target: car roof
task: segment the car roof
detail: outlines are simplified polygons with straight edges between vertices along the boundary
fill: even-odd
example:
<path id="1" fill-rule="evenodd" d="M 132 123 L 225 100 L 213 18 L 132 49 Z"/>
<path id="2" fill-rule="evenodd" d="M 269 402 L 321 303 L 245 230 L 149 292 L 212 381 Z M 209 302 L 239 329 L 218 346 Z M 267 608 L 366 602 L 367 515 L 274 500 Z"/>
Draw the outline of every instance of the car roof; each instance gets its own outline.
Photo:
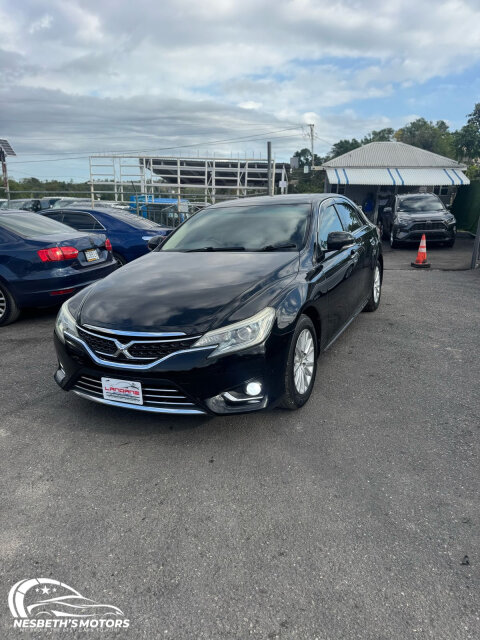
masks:
<path id="1" fill-rule="evenodd" d="M 342 194 L 330 193 L 302 193 L 298 194 L 291 194 L 272 196 L 258 196 L 219 202 L 208 208 L 219 208 L 226 205 L 231 206 L 244 206 L 266 204 L 311 204 L 320 202 L 328 198 L 336 197 L 334 198 L 342 197 Z"/>
<path id="2" fill-rule="evenodd" d="M 125 214 L 134 215 L 127 210 L 111 207 L 107 205 L 103 206 L 97 206 L 93 208 L 90 206 L 80 206 L 70 205 L 68 206 L 63 206 L 56 209 L 52 209 L 52 211 L 66 211 L 75 212 L 100 213 L 124 218 Z"/>

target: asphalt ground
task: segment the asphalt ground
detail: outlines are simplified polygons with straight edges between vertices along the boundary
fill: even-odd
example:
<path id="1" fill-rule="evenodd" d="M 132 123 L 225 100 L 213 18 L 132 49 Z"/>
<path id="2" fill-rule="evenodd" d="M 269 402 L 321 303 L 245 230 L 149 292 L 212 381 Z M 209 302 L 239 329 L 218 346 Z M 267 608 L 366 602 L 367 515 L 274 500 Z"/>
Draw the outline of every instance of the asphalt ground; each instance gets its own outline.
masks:
<path id="1" fill-rule="evenodd" d="M 220 418 L 157 417 L 97 405 L 61 391 L 54 382 L 53 312 L 31 312 L 1 331 L 0 500 L 0 638 L 21 638 L 6 604 L 11 585 L 25 578 L 50 577 L 66 583 L 88 598 L 120 607 L 130 621 L 129 629 L 104 632 L 108 637 L 184 639 L 399 639 L 420 638 L 464 640 L 480 638 L 479 604 L 480 568 L 479 444 L 480 404 L 480 272 L 390 269 L 388 252 L 381 306 L 376 313 L 361 314 L 321 360 L 312 400 L 298 413 L 280 411 Z M 27 637 L 61 637 L 69 632 L 38 630 Z"/>

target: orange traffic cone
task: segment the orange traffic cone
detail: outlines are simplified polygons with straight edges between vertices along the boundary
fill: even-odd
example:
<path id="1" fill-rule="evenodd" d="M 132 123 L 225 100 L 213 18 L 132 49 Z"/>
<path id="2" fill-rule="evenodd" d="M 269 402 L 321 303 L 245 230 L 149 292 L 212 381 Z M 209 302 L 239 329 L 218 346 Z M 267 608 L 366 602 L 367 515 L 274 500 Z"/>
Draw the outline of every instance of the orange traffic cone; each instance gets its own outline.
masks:
<path id="1" fill-rule="evenodd" d="M 411 266 L 418 268 L 430 268 L 430 264 L 427 262 L 426 243 L 426 237 L 424 233 L 421 239 L 420 244 L 417 255 L 416 261 L 411 263 Z"/>

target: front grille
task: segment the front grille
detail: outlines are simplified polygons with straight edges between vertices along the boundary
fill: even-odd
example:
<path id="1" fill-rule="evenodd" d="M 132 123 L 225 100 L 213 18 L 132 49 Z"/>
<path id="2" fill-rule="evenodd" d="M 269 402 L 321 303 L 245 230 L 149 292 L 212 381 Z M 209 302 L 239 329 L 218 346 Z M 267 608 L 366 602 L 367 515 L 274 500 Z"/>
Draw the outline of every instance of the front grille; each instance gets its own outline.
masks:
<path id="1" fill-rule="evenodd" d="M 419 222 L 412 225 L 411 230 L 416 231 L 442 230 L 446 230 L 446 225 L 442 222 Z"/>
<path id="2" fill-rule="evenodd" d="M 177 338 L 173 337 L 152 337 L 139 334 L 135 336 L 127 336 L 119 334 L 103 334 L 98 330 L 93 330 L 77 327 L 78 335 L 98 357 L 114 362 L 130 362 L 139 361 L 146 362 L 159 360 L 175 352 L 190 348 L 198 336 Z"/>
<path id="3" fill-rule="evenodd" d="M 177 388 L 171 383 L 167 381 L 159 381 L 149 382 L 141 382 L 142 387 L 143 407 L 171 409 L 190 409 L 194 408 L 195 404 Z M 73 391 L 77 391 L 94 399 L 103 399 L 103 395 L 101 378 L 93 375 L 81 375 L 73 387 Z"/>
<path id="4" fill-rule="evenodd" d="M 117 350 L 115 343 L 111 340 L 104 338 L 98 335 L 95 335 L 80 328 L 77 329 L 79 335 L 95 353 L 99 352 L 102 354 L 106 354 L 113 355 Z"/>

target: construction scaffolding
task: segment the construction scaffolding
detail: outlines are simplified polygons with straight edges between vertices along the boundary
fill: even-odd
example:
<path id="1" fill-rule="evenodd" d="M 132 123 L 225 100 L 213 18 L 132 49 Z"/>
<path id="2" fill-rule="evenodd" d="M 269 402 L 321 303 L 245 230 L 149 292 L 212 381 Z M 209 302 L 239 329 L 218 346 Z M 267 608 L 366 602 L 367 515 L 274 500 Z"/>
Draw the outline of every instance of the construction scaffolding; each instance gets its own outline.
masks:
<path id="1" fill-rule="evenodd" d="M 90 185 L 92 201 L 108 194 L 110 198 L 118 202 L 128 202 L 132 196 L 150 198 L 163 197 L 187 200 L 194 204 L 207 204 L 229 199 L 268 194 L 268 161 L 253 158 L 231 159 L 212 157 L 159 157 L 132 155 L 94 155 L 89 157 L 90 175 Z M 288 181 L 286 164 L 277 164 L 272 160 L 272 193 L 286 193 Z"/>

